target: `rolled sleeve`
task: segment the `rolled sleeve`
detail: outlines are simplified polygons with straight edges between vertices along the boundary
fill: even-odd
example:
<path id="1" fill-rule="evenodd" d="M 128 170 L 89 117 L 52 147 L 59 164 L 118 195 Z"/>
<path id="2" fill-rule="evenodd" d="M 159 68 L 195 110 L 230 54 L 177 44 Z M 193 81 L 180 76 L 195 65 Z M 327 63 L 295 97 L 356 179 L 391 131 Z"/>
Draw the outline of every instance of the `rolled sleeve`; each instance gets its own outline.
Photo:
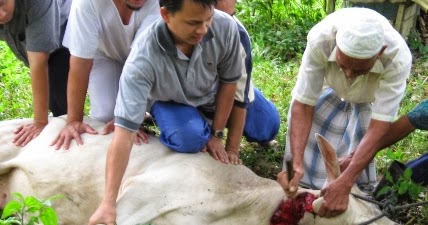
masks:
<path id="1" fill-rule="evenodd" d="M 375 101 L 373 102 L 372 113 L 372 118 L 377 120 L 390 122 L 394 119 L 397 114 L 400 103 L 404 95 L 407 83 L 405 83 L 410 73 L 411 65 L 411 58 L 401 66 L 403 68 L 388 68 L 379 83 L 379 88 L 375 92 Z"/>
<path id="2" fill-rule="evenodd" d="M 321 56 L 324 54 L 318 54 L 312 46 L 309 43 L 306 48 L 302 58 L 302 62 L 300 67 L 295 87 L 293 88 L 292 95 L 293 99 L 295 99 L 300 102 L 308 105 L 315 106 L 318 99 L 321 94 L 322 89 L 324 81 L 326 63 L 326 59 Z"/>

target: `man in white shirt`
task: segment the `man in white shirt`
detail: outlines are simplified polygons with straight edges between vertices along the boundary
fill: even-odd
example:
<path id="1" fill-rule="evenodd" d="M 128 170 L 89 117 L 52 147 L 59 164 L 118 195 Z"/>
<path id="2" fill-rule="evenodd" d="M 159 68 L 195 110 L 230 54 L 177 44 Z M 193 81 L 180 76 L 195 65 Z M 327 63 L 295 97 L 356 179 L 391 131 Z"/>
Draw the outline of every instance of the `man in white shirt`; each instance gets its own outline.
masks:
<path id="1" fill-rule="evenodd" d="M 93 128 L 86 124 L 82 123 L 84 104 L 87 91 L 89 92 L 90 108 L 90 117 L 103 122 L 109 122 L 102 133 L 106 134 L 113 130 L 113 115 L 119 84 L 119 80 L 122 69 L 130 51 L 132 42 L 135 36 L 159 18 L 159 3 L 155 0 L 140 1 L 136 0 L 73 0 L 70 15 L 63 44 L 70 49 L 71 54 L 68 87 L 68 108 L 67 125 L 53 142 L 57 149 L 61 147 L 67 150 L 72 139 L 76 139 L 78 144 L 83 144 L 79 134 L 87 132 L 93 134 L 97 133 Z M 140 132 L 140 137 L 147 142 L 147 136 Z"/>
<path id="2" fill-rule="evenodd" d="M 406 87 L 406 80 L 409 76 L 412 63 L 411 53 L 402 37 L 390 24 L 386 18 L 373 10 L 361 8 L 345 8 L 331 14 L 312 28 L 308 35 L 308 42 L 302 60 L 296 85 L 292 92 L 293 98 L 289 113 L 289 125 L 286 146 L 287 154 L 292 153 L 294 176 L 290 182 L 281 182 L 288 195 L 293 195 L 297 189 L 299 182 L 304 185 L 319 189 L 323 188 L 326 172 L 313 134 L 319 133 L 330 141 L 340 157 L 353 154 L 352 161 L 339 178 L 323 189 L 322 193 L 325 200 L 320 211 L 320 216 L 332 217 L 346 211 L 350 190 L 355 182 L 364 188 L 371 189 L 376 183 L 376 173 L 373 159 L 381 142 L 397 112 Z"/>

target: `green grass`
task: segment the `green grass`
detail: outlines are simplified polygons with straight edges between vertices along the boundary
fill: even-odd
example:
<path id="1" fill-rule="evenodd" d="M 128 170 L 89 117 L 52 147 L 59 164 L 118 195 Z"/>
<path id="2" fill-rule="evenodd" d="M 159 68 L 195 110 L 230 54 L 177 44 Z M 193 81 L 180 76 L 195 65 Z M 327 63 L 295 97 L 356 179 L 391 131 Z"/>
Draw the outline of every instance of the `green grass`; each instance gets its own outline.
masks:
<path id="1" fill-rule="evenodd" d="M 23 63 L 16 59 L 13 54 L 4 42 L 0 42 L 0 94 L 0 120 L 17 118 L 32 117 L 32 105 L 31 88 L 29 72 L 28 68 L 23 65 Z"/>

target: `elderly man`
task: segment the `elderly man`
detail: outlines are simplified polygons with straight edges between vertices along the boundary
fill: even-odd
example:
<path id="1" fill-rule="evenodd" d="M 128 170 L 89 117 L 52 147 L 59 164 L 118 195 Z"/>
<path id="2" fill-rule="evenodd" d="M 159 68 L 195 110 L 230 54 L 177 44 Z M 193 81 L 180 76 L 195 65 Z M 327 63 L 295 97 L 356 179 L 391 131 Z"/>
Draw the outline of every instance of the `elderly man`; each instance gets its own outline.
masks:
<path id="1" fill-rule="evenodd" d="M 228 164 L 230 151 L 226 151 L 231 143 L 239 143 L 240 136 L 232 129 L 242 128 L 244 120 L 230 117 L 237 85 L 242 73 L 242 63 L 239 33 L 235 22 L 229 15 L 214 9 L 217 0 L 161 0 L 161 19 L 138 37 L 123 70 L 115 111 L 115 133 L 107 155 L 106 178 L 106 189 L 102 203 L 91 218 L 89 224 L 113 224 L 116 216 L 115 206 L 119 187 L 126 169 L 136 132 L 143 120 L 147 105 L 151 103 L 151 112 L 161 132 L 160 141 L 174 151 L 185 153 L 196 153 L 206 149 L 213 158 Z M 225 148 L 222 140 L 226 124 L 229 129 Z M 255 124 L 260 121 L 250 121 Z"/>
<path id="2" fill-rule="evenodd" d="M 52 144 L 58 149 L 62 147 L 68 150 L 71 140 L 75 139 L 78 144 L 84 144 L 79 134 L 87 132 L 93 134 L 97 133 L 92 127 L 82 122 L 86 95 L 89 91 L 90 109 L 90 118 L 104 122 L 112 122 L 104 129 L 103 134 L 111 132 L 113 125 L 112 121 L 115 101 L 119 86 L 119 79 L 125 62 L 131 50 L 131 45 L 137 33 L 141 32 L 159 18 L 159 4 L 157 0 L 148 0 L 144 1 L 136 0 L 125 1 L 121 0 L 74 0 L 71 8 L 69 20 L 63 43 L 69 48 L 71 54 L 67 101 L 69 105 L 67 113 L 67 124 Z M 147 136 L 141 136 L 147 142 Z"/>
<path id="3" fill-rule="evenodd" d="M 349 201 L 348 196 L 355 181 L 362 187 L 372 188 L 376 182 L 376 174 L 373 159 L 381 144 L 381 140 L 388 130 L 396 114 L 406 86 L 406 80 L 410 73 L 412 58 L 409 49 L 401 36 L 382 15 L 370 9 L 358 8 L 344 8 L 333 13 L 311 29 L 308 35 L 306 49 L 303 56 L 296 85 L 292 93 L 293 97 L 289 113 L 286 152 L 292 154 L 294 175 L 290 182 L 282 182 L 284 188 L 290 196 L 295 192 L 299 183 L 314 188 L 322 188 L 326 174 L 313 133 L 319 133 L 329 140 L 340 156 L 353 154 L 350 164 L 340 177 L 322 190 L 325 200 L 320 211 L 321 216 L 331 217 L 339 214 L 346 210 Z"/>
<path id="4" fill-rule="evenodd" d="M 34 119 L 32 123 L 20 126 L 15 132 L 16 135 L 13 141 L 17 146 L 24 146 L 39 135 L 48 123 L 48 111 L 50 110 L 54 116 L 60 116 L 67 113 L 66 95 L 67 91 L 67 80 L 70 54 L 67 48 L 61 45 L 65 30 L 72 0 L 37 0 L 31 1 L 9 0 L 4 0 L 0 2 L 0 40 L 5 41 L 17 58 L 23 62 L 30 70 L 31 81 L 33 97 L 33 107 Z"/>

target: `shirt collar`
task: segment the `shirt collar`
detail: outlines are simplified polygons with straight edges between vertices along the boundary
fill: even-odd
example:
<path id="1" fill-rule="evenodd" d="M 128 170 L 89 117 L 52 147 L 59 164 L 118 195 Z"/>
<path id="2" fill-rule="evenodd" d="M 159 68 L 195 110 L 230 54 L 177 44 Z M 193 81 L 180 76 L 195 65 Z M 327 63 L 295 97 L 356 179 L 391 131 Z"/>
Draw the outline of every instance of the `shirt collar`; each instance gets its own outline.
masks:
<path id="1" fill-rule="evenodd" d="M 384 73 L 385 70 L 383 65 L 381 61 L 378 58 L 375 63 L 373 67 L 370 71 L 370 73 L 375 73 L 380 74 Z M 328 62 L 332 62 L 336 63 L 336 59 L 337 45 L 333 50 L 328 58 Z"/>
<path id="2" fill-rule="evenodd" d="M 177 49 L 170 33 L 168 28 L 166 24 L 163 20 L 159 20 L 157 26 L 156 24 L 155 30 L 157 41 L 160 47 L 169 54 L 177 55 Z M 208 32 L 204 36 L 201 42 L 206 42 L 213 38 L 214 34 L 211 28 L 208 28 Z"/>

